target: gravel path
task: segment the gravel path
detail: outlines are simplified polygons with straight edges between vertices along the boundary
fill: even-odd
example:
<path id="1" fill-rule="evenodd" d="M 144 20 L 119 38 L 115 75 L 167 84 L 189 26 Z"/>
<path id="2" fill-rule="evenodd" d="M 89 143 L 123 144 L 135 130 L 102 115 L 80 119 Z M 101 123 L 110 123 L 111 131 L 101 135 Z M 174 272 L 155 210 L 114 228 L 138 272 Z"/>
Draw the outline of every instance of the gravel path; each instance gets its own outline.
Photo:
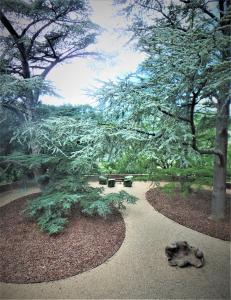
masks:
<path id="1" fill-rule="evenodd" d="M 150 188 L 150 183 L 135 182 L 133 188 L 123 188 L 140 199 L 136 205 L 129 205 L 123 215 L 126 225 L 126 237 L 120 249 L 110 260 L 94 269 L 66 279 L 47 283 L 35 284 L 10 284 L 0 283 L 0 295 L 3 300 L 11 298 L 18 299 L 67 299 L 230 299 L 230 243 L 207 236 L 180 225 L 158 213 L 152 207 L 145 199 L 145 192 Z M 206 265 L 200 269 L 191 268 L 179 269 L 168 266 L 164 251 L 165 246 L 176 240 L 186 240 L 192 245 L 199 248 L 205 253 Z M 110 192 L 122 189 L 122 184 L 118 184 Z"/>
<path id="2" fill-rule="evenodd" d="M 32 187 L 25 189 L 26 188 L 17 189 L 0 193 L 0 207 L 5 205 L 15 200 L 16 199 L 29 195 L 39 193 L 40 191 L 40 189 L 36 187 Z"/>

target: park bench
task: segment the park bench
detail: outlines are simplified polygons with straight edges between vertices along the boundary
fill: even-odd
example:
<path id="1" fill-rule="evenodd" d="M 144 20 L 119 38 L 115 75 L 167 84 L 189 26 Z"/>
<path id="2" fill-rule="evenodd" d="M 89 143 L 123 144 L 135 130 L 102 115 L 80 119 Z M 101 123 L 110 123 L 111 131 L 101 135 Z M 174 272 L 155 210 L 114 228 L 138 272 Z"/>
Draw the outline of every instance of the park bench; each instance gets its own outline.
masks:
<path id="1" fill-rule="evenodd" d="M 107 178 L 109 179 L 113 179 L 117 182 L 118 182 L 122 183 L 124 180 L 124 176 L 118 175 L 108 175 Z"/>
<path id="2" fill-rule="evenodd" d="M 108 175 L 108 181 L 113 180 L 114 180 L 114 184 L 116 182 L 122 183 L 123 182 L 125 187 L 132 187 L 132 180 L 133 176 L 129 176 L 115 175 Z M 114 186 L 113 182 L 108 184 Z"/>
<path id="3" fill-rule="evenodd" d="M 109 174 L 111 175 L 103 176 L 99 176 L 99 183 L 103 185 L 109 184 L 107 185 L 110 187 L 114 187 L 116 182 L 123 183 L 125 187 L 131 187 L 132 185 L 132 180 L 133 176 L 126 176 L 114 174 Z"/>

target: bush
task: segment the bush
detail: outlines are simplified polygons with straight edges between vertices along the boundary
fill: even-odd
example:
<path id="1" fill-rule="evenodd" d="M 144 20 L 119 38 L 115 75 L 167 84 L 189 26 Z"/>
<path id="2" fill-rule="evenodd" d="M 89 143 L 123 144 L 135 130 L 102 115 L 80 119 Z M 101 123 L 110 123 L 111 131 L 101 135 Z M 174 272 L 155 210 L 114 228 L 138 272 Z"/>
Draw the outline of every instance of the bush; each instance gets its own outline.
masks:
<path id="1" fill-rule="evenodd" d="M 176 188 L 177 188 L 177 184 L 172 182 L 170 183 L 169 183 L 165 185 L 162 187 L 161 188 L 162 191 L 169 195 L 173 194 Z"/>
<path id="2" fill-rule="evenodd" d="M 27 216 L 34 219 L 42 230 L 50 234 L 56 234 L 61 232 L 69 221 L 69 219 L 74 212 L 79 212 L 88 215 L 98 215 L 105 218 L 115 210 L 113 209 L 125 209 L 124 202 L 131 203 L 135 203 L 137 199 L 136 197 L 130 195 L 124 191 L 117 193 L 113 193 L 102 196 L 101 193 L 102 189 L 98 189 L 87 186 L 85 189 L 74 194 L 67 194 L 63 192 L 58 192 L 49 194 L 45 194 L 29 202 L 26 208 L 23 212 Z"/>
<path id="3" fill-rule="evenodd" d="M 182 168 L 156 169 L 152 170 L 150 174 L 142 176 L 135 176 L 135 180 L 152 181 L 170 181 L 187 182 L 192 184 L 207 185 L 211 186 L 212 184 L 213 176 L 213 172 L 212 168 L 206 167 L 208 168 L 191 167 L 189 168 Z"/>

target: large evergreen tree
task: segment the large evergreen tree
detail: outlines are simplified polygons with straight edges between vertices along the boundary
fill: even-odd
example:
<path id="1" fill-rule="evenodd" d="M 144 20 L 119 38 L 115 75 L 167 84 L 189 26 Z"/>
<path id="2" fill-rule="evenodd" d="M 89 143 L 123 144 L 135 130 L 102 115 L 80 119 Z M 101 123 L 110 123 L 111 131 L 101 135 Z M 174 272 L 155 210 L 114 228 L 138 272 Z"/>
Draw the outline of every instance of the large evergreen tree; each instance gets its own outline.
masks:
<path id="1" fill-rule="evenodd" d="M 0 99 L 3 106 L 11 109 L 19 109 L 24 113 L 26 120 L 34 120 L 35 110 L 39 100 L 39 95 L 47 89 L 44 81 L 49 72 L 58 64 L 77 57 L 82 57 L 90 55 L 95 55 L 95 53 L 86 49 L 94 43 L 96 35 L 100 31 L 98 27 L 89 20 L 89 5 L 87 1 L 83 0 L 69 0 L 65 1 L 55 0 L 32 0 L 28 1 L 18 0 L 14 1 L 10 0 L 2 0 L 0 4 L 0 43 L 1 47 L 0 58 L 0 74 L 4 89 L 4 94 L 2 94 Z"/>
<path id="2" fill-rule="evenodd" d="M 172 157 L 177 160 L 177 155 L 183 157 L 188 153 L 195 154 L 209 154 L 214 155 L 214 172 L 212 206 L 212 218 L 222 218 L 224 213 L 226 194 L 227 151 L 229 110 L 230 100 L 229 90 L 230 82 L 230 53 L 229 46 L 230 24 L 230 2 L 223 0 L 214 3 L 198 0 L 163 1 L 155 0 L 120 0 L 124 11 L 132 20 L 130 29 L 134 34 L 134 38 L 138 40 L 138 48 L 147 53 L 147 58 L 141 67 L 139 73 L 126 80 L 121 80 L 118 84 L 110 83 L 105 85 L 102 91 L 98 93 L 109 120 L 113 120 L 121 128 L 126 129 L 130 132 L 141 134 L 147 138 L 143 144 L 144 149 L 158 153 L 159 149 L 163 150 L 167 158 Z M 214 141 L 213 145 L 198 142 L 203 124 L 214 128 Z"/>
<path id="3" fill-rule="evenodd" d="M 56 65 L 75 58 L 97 55 L 95 52 L 88 50 L 95 41 L 96 36 L 99 32 L 99 28 L 96 24 L 92 23 L 89 17 L 90 11 L 90 7 L 87 0 L 69 0 L 65 1 L 55 0 L 33 0 L 27 1 L 19 0 L 15 1 L 7 0 L 0 3 L 0 77 L 0 103 L 3 108 L 22 114 L 26 123 L 30 126 L 30 121 L 36 121 L 36 109 L 39 103 L 39 98 L 42 94 L 53 92 L 53 89 L 46 80 L 47 75 Z M 34 154 L 40 153 L 36 145 L 32 140 L 29 144 L 28 151 Z M 40 171 L 35 168 L 33 173 L 38 176 Z"/>

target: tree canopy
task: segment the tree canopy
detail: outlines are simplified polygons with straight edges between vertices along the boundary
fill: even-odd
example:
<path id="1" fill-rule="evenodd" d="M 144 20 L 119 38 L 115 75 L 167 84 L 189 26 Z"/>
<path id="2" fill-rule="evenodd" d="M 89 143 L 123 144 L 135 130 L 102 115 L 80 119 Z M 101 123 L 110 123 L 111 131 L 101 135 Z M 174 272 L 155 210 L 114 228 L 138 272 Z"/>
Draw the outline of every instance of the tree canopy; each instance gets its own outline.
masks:
<path id="1" fill-rule="evenodd" d="M 99 172 L 100 166 L 107 162 L 119 163 L 131 160 L 138 163 L 149 172 L 158 167 L 165 169 L 172 167 L 180 169 L 186 174 L 185 168 L 190 167 L 189 172 L 203 160 L 203 165 L 210 168 L 214 158 L 213 182 L 212 216 L 221 219 L 224 215 L 227 166 L 228 129 L 230 98 L 230 54 L 229 43 L 231 10 L 229 1 L 222 0 L 215 4 L 202 0 L 177 0 L 169 2 L 158 0 L 117 0 L 130 25 L 127 29 L 133 32 L 134 42 L 138 50 L 146 53 L 146 58 L 135 73 L 114 81 L 107 82 L 93 93 L 100 103 L 96 109 L 89 106 L 65 107 L 57 108 L 41 105 L 38 98 L 44 93 L 52 93 L 52 86 L 45 80 L 48 73 L 58 64 L 73 58 L 89 55 L 98 55 L 90 49 L 100 29 L 88 19 L 90 9 L 86 1 L 76 0 L 61 1 L 57 0 L 47 1 L 36 0 L 32 1 L 2 1 L 0 8 L 0 20 L 3 31 L 0 40 L 2 46 L 0 55 L 1 107 L 15 112 L 14 117 L 10 119 L 8 112 L 1 109 L 2 122 L 5 127 L 5 119 L 10 120 L 10 126 L 6 142 L 14 141 L 15 149 L 3 149 L 0 158 L 0 165 L 5 168 L 3 173 L 9 171 L 13 163 L 22 169 L 22 173 L 32 170 L 37 180 L 43 186 L 43 192 L 40 198 L 32 202 L 25 211 L 28 215 L 34 217 L 42 229 L 52 233 L 62 230 L 73 207 L 78 207 L 82 213 L 106 215 L 112 211 L 114 207 L 123 207 L 123 201 L 134 203 L 135 199 L 124 192 L 106 197 L 101 194 L 101 190 L 89 188 L 84 175 L 91 172 Z M 201 159 L 201 155 L 213 155 L 209 161 Z M 199 175 L 194 169 L 193 176 Z"/>
<path id="2" fill-rule="evenodd" d="M 226 176 L 228 128 L 230 97 L 229 93 L 230 77 L 230 53 L 229 42 L 231 9 L 229 1 L 220 1 L 216 6 L 201 0 L 173 1 L 169 2 L 154 0 L 120 1 L 115 1 L 122 5 L 122 11 L 126 16 L 131 18 L 131 25 L 128 29 L 134 33 L 134 39 L 138 40 L 137 47 L 146 53 L 147 57 L 137 72 L 116 82 L 108 82 L 96 94 L 107 119 L 120 129 L 127 128 L 128 135 L 135 132 L 143 135 L 142 152 L 152 153 L 153 157 L 161 153 L 166 159 L 182 160 L 184 165 L 187 165 L 187 156 L 191 157 L 200 154 L 215 154 L 214 172 L 213 215 L 217 217 L 223 216 L 225 199 L 225 184 Z M 213 128 L 214 139 L 212 143 L 210 137 L 206 142 L 205 129 Z"/>
<path id="3" fill-rule="evenodd" d="M 81 0 L 75 0 L 61 1 L 57 0 L 47 1 L 42 0 L 28 1 L 10 1 L 1 1 L 0 10 L 0 26 L 1 30 L 0 41 L 1 48 L 0 57 L 0 71 L 2 87 L 1 103 L 8 108 L 14 108 L 16 103 L 20 106 L 21 110 L 25 112 L 25 117 L 29 119 L 33 119 L 33 112 L 35 107 L 38 103 L 39 97 L 43 92 L 51 91 L 49 84 L 44 81 L 49 72 L 58 64 L 77 57 L 83 57 L 91 55 L 98 55 L 93 51 L 88 49 L 95 41 L 96 36 L 99 32 L 99 26 L 91 22 L 89 18 L 90 8 L 87 1 Z"/>

